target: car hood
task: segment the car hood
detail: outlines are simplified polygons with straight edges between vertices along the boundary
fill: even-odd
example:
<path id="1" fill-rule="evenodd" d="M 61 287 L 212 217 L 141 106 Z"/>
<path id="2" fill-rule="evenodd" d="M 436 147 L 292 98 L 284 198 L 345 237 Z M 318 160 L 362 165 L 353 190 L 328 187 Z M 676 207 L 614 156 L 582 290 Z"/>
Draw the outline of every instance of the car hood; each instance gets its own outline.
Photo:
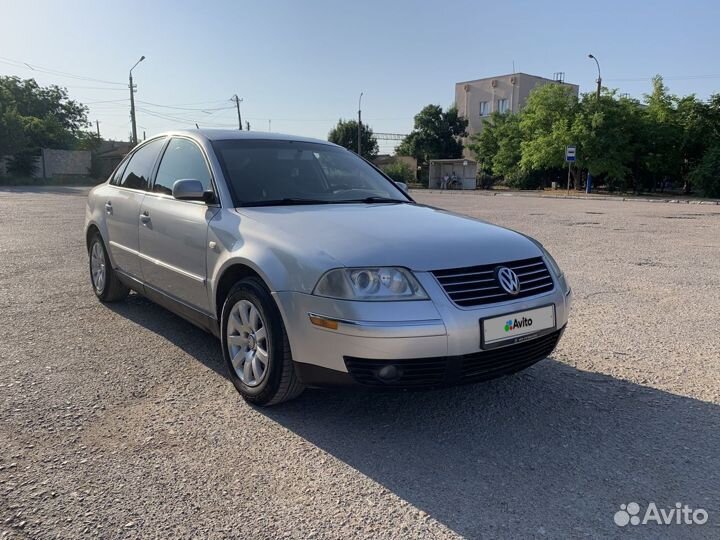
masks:
<path id="1" fill-rule="evenodd" d="M 469 217 L 422 205 L 406 204 L 339 204 L 327 205 L 261 207 L 237 208 L 238 213 L 259 222 L 275 236 L 282 236 L 285 244 L 297 246 L 299 253 L 324 252 L 344 266 L 400 266 L 419 271 L 425 271 L 497 263 L 539 256 L 541 252 L 533 242 L 519 233 Z"/>

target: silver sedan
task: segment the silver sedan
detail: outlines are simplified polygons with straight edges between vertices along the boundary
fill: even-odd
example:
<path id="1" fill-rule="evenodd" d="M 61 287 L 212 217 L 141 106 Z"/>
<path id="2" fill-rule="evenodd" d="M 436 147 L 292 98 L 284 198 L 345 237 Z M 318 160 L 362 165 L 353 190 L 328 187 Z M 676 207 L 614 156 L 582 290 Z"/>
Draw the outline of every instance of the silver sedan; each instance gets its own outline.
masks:
<path id="1" fill-rule="evenodd" d="M 344 148 L 319 140 L 254 132 L 195 130 L 164 133 L 139 145 L 121 162 L 109 180 L 90 191 L 86 214 L 86 234 L 91 282 L 96 295 L 104 302 L 118 301 L 134 290 L 219 337 L 231 381 L 246 400 L 265 406 L 292 399 L 307 386 L 348 385 L 376 388 L 424 388 L 479 381 L 517 372 L 551 354 L 568 322 L 572 291 L 556 262 L 538 242 L 519 233 L 484 222 L 415 203 L 407 193 L 375 167 Z"/>

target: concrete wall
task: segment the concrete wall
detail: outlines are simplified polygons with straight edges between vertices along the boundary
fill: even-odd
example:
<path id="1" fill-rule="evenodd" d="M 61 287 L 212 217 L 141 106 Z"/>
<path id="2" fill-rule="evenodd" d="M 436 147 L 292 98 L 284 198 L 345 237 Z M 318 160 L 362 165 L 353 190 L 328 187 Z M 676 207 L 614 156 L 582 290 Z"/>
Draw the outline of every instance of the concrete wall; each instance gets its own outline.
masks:
<path id="1" fill-rule="evenodd" d="M 45 178 L 62 175 L 79 175 L 84 176 L 90 174 L 91 164 L 91 151 L 52 150 L 48 149 L 43 149 L 41 159 Z"/>
<path id="2" fill-rule="evenodd" d="M 56 176 L 68 175 L 81 176 L 89 176 L 90 174 L 92 160 L 90 151 L 81 151 L 59 150 L 42 149 L 41 155 L 36 158 L 36 166 L 32 177 L 37 178 L 48 178 Z M 9 174 L 7 169 L 13 157 L 6 156 L 0 160 L 0 176 L 6 176 Z"/>

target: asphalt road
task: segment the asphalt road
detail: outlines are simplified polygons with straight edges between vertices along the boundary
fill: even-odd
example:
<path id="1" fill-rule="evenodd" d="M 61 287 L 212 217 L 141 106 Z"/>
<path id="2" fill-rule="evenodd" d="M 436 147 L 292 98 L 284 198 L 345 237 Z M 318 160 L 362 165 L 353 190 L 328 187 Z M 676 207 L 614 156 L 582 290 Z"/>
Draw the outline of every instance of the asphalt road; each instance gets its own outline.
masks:
<path id="1" fill-rule="evenodd" d="M 0 538 L 215 538 L 580 537 L 720 537 L 720 206 L 488 196 L 471 193 L 415 194 L 421 202 L 476 216 L 534 235 L 554 253 L 574 287 L 576 303 L 565 337 L 552 357 L 517 375 L 479 385 L 427 392 L 368 394 L 360 392 L 308 391 L 294 402 L 262 411 L 244 404 L 226 378 L 217 340 L 137 295 L 118 305 L 100 305 L 90 290 L 83 237 L 84 191 L 1 189 L 0 200 Z M 613 514 L 629 502 L 671 509 L 677 501 L 709 512 L 706 525 L 614 525 Z"/>

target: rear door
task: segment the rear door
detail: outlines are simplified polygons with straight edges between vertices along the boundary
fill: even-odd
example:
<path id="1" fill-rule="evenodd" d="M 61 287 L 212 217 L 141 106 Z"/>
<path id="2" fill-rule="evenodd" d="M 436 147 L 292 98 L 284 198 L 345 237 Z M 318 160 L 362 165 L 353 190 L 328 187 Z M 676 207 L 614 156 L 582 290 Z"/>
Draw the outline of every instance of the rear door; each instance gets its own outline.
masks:
<path id="1" fill-rule="evenodd" d="M 206 156 L 197 144 L 190 139 L 182 137 L 172 137 L 163 154 L 152 186 L 141 206 L 142 221 L 139 234 L 142 271 L 145 283 L 170 297 L 205 313 L 209 313 L 209 299 L 206 285 L 207 271 L 208 223 L 219 210 L 219 205 L 209 205 L 201 201 L 176 200 L 172 196 L 172 187 L 175 181 L 182 179 L 196 179 L 203 183 L 205 190 L 213 190 L 212 178 Z"/>
<path id="2" fill-rule="evenodd" d="M 120 167 L 111 181 L 103 201 L 107 224 L 109 245 L 115 265 L 124 272 L 138 279 L 142 277 L 138 251 L 139 243 L 138 236 L 140 207 L 149 185 L 153 169 L 166 138 L 158 138 L 145 143 L 130 156 L 125 165 Z"/>

